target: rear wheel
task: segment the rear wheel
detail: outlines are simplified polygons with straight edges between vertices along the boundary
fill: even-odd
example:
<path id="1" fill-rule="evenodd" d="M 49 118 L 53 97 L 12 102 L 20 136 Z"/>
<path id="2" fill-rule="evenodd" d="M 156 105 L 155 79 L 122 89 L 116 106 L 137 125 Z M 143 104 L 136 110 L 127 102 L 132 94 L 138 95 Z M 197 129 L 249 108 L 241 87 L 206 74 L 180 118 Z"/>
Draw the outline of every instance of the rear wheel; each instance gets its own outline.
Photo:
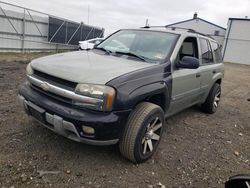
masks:
<path id="1" fill-rule="evenodd" d="M 221 88 L 220 84 L 216 83 L 215 83 L 210 92 L 205 102 L 206 103 L 203 103 L 201 107 L 204 112 L 212 114 L 216 112 L 220 101 L 221 93 Z"/>
<path id="2" fill-rule="evenodd" d="M 120 139 L 119 145 L 120 151 L 123 156 L 135 163 L 139 163 L 145 161 L 151 157 L 157 148 L 162 136 L 164 121 L 164 113 L 162 109 L 158 106 L 154 104 L 146 102 L 142 102 L 144 103 L 139 104 L 135 109 L 130 115 L 121 140 Z"/>

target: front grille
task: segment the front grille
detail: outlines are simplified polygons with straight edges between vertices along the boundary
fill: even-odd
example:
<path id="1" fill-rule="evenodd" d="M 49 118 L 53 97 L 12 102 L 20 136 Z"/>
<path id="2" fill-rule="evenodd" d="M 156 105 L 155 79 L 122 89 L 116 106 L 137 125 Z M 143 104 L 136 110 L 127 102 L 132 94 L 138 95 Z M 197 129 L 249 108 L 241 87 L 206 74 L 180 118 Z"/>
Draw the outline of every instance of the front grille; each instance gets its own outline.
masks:
<path id="1" fill-rule="evenodd" d="M 32 76 L 42 81 L 50 83 L 50 84 L 70 91 L 74 91 L 77 85 L 77 83 L 66 80 L 53 76 L 50 75 L 39 71 L 38 70 L 34 70 L 34 74 Z M 53 98 L 57 100 L 65 103 L 72 104 L 72 100 L 68 98 L 61 96 L 58 95 L 47 91 L 45 91 L 39 87 L 31 83 L 31 87 L 37 91 L 43 94 L 49 96 L 47 97 Z"/>
<path id="2" fill-rule="evenodd" d="M 44 95 L 46 95 L 59 101 L 73 105 L 73 102 L 76 101 L 89 104 L 92 105 L 98 105 L 104 101 L 101 99 L 93 98 L 81 95 L 76 94 L 74 91 L 76 87 L 77 83 L 76 83 L 58 78 L 55 77 L 44 73 L 42 73 L 39 71 L 33 71 L 36 72 L 32 75 L 27 75 L 27 76 L 32 88 L 40 93 Z"/>
<path id="3" fill-rule="evenodd" d="M 31 84 L 31 86 L 34 90 L 38 91 L 38 92 L 48 96 L 49 97 L 50 97 L 57 100 L 65 103 L 72 104 L 72 100 L 62 96 L 60 96 L 50 92 L 42 90 L 41 88 L 36 86 L 37 85 Z"/>
<path id="4" fill-rule="evenodd" d="M 34 70 L 34 76 L 40 80 L 45 81 L 52 84 L 53 85 L 66 89 L 72 91 L 74 91 L 77 85 L 77 83 L 66 80 L 53 76 L 47 74 L 39 71 L 38 70 Z"/>

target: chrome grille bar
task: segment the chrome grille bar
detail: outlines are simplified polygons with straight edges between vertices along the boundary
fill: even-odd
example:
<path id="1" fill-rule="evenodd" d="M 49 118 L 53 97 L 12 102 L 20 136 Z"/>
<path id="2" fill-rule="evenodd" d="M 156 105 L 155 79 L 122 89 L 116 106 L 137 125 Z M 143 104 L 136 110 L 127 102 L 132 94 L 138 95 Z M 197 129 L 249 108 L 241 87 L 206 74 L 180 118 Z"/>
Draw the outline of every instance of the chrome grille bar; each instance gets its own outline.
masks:
<path id="1" fill-rule="evenodd" d="M 72 91 L 67 90 L 53 85 L 47 82 L 42 81 L 30 75 L 27 75 L 28 79 L 31 83 L 45 91 L 50 92 L 57 95 L 80 102 L 89 104 L 93 104 L 93 105 L 102 103 L 103 101 L 103 100 L 80 95 L 77 94 Z"/>

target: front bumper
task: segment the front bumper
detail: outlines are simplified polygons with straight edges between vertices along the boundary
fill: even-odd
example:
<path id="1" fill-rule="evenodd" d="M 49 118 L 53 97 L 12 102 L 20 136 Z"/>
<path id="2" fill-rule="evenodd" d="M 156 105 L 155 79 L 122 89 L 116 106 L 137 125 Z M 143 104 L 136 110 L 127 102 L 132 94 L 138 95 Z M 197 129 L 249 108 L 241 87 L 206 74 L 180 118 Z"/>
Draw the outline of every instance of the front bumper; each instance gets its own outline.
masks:
<path id="1" fill-rule="evenodd" d="M 19 99 L 25 110 L 28 114 L 34 117 L 43 125 L 49 129 L 72 140 L 88 144 L 97 145 L 109 145 L 116 144 L 119 140 L 121 136 L 127 119 L 130 112 L 130 110 L 110 112 L 110 113 L 99 112 L 89 111 L 81 109 L 78 109 L 72 105 L 66 104 L 60 101 L 54 99 L 31 88 L 27 82 L 26 82 L 20 86 L 19 91 Z M 95 134 L 91 135 L 85 134 L 82 129 L 83 125 L 91 127 L 95 129 Z M 35 110 L 35 112 L 31 113 Z"/>

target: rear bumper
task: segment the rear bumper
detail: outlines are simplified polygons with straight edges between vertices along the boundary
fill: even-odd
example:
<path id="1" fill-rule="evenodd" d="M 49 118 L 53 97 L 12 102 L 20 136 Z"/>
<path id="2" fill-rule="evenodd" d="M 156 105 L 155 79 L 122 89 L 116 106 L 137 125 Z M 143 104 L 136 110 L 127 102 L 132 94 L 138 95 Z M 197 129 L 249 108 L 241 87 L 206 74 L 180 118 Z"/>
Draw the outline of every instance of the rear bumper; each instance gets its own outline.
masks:
<path id="1" fill-rule="evenodd" d="M 130 110 L 112 112 L 108 113 L 88 111 L 76 108 L 72 105 L 66 104 L 58 101 L 31 88 L 28 83 L 25 83 L 20 86 L 19 91 L 19 95 L 18 97 L 26 112 L 28 114 L 34 117 L 30 110 L 31 109 L 35 109 L 38 113 L 43 115 L 43 121 L 39 118 L 35 118 L 43 125 L 47 128 L 74 141 L 95 145 L 109 145 L 116 144 L 119 140 L 121 136 L 128 116 L 130 112 Z M 83 125 L 91 127 L 95 129 L 95 134 L 91 135 L 85 134 L 82 129 Z"/>

